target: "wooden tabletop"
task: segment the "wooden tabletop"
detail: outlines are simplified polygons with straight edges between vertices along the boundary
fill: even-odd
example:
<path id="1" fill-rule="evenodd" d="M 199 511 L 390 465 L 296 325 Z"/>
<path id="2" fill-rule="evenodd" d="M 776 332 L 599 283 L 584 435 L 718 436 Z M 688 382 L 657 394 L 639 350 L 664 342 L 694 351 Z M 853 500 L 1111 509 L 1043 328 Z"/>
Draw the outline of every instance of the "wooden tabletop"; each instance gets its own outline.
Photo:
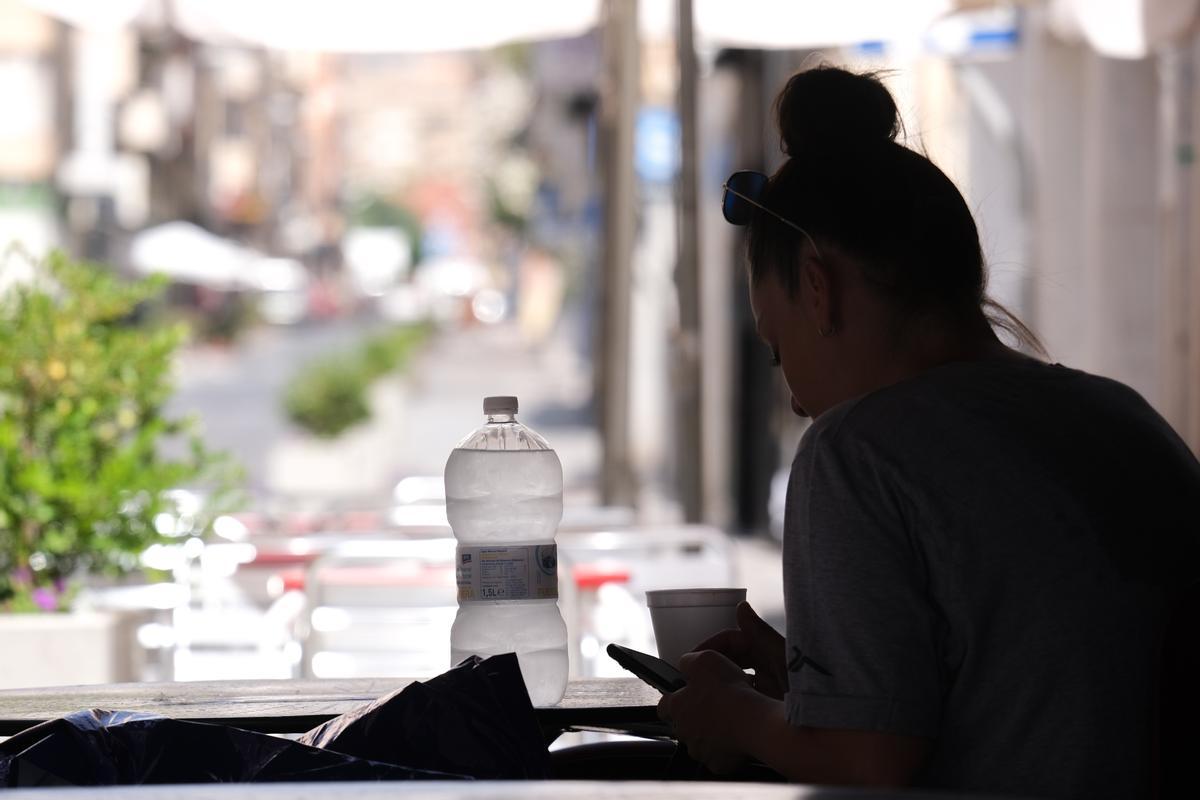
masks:
<path id="1" fill-rule="evenodd" d="M 138 683 L 0 690 L 0 736 L 11 736 L 35 724 L 84 709 L 139 711 L 180 719 L 225 724 L 266 733 L 299 733 L 386 695 L 411 683 L 412 679 L 394 678 L 360 679 L 252 680 L 162 683 Z M 659 693 L 634 677 L 572 680 L 562 701 L 554 706 L 535 709 L 542 728 L 617 727 L 655 722 Z"/>

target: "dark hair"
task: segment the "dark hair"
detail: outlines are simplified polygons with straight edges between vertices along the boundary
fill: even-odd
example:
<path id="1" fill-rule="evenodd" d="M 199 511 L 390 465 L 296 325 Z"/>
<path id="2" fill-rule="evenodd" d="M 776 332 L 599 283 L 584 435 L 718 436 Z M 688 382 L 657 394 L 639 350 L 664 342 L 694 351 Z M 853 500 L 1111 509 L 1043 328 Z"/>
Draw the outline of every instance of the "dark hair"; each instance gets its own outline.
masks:
<path id="1" fill-rule="evenodd" d="M 961 319 L 980 313 L 1034 351 L 1045 352 L 1036 336 L 1012 314 L 986 296 L 986 269 L 975 223 L 966 202 L 951 180 L 927 158 L 895 141 L 902 128 L 893 98 L 876 74 L 855 74 L 839 68 L 824 66 L 794 74 L 775 101 L 782 150 L 790 157 L 769 181 L 760 202 L 808 231 L 819 246 L 832 246 L 860 264 L 867 279 L 905 313 Z M 749 228 L 749 262 L 752 281 L 774 271 L 788 291 L 796 290 L 803 236 L 770 215 L 755 213 Z"/>

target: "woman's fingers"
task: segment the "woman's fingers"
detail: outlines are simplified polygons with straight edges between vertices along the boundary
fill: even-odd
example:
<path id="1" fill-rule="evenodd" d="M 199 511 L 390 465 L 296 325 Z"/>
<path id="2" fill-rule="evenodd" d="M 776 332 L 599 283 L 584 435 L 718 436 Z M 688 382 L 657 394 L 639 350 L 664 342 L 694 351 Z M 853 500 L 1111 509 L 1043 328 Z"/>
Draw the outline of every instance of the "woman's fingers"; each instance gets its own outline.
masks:
<path id="1" fill-rule="evenodd" d="M 743 601 L 738 604 L 735 611 L 737 621 L 740 629 L 745 630 L 754 630 L 766 624 L 747 601 Z"/>
<path id="2" fill-rule="evenodd" d="M 672 723 L 671 710 L 671 704 L 676 693 L 668 693 L 663 695 L 658 704 L 657 708 L 657 712 L 659 719 L 670 724 Z"/>
<path id="3" fill-rule="evenodd" d="M 701 650 L 685 654 L 680 658 L 679 667 L 691 687 L 697 681 L 703 683 L 747 683 L 747 677 L 737 663 L 720 653 L 712 650 Z"/>
<path id="4" fill-rule="evenodd" d="M 743 632 L 750 638 L 756 640 L 763 638 L 770 640 L 782 638 L 778 632 L 757 614 L 749 603 L 744 601 L 736 608 L 736 616 L 739 628 Z"/>
<path id="5" fill-rule="evenodd" d="M 748 603 L 742 602 L 738 607 L 736 612 L 739 629 L 747 643 L 747 654 L 744 666 L 752 666 L 755 671 L 754 685 L 763 694 L 778 699 L 783 697 L 787 690 L 787 680 L 785 648 L 785 640 L 773 627 L 760 617 Z"/>
<path id="6" fill-rule="evenodd" d="M 722 654 L 745 667 L 752 666 L 743 662 L 750 658 L 752 650 L 751 641 L 741 629 L 727 629 L 717 633 L 697 645 L 693 651 L 713 650 Z"/>
<path id="7" fill-rule="evenodd" d="M 658 705 L 658 717 L 670 725 L 673 734 L 687 749 L 688 754 L 717 774 L 726 773 L 736 768 L 743 760 L 738 742 L 731 738 L 731 709 L 739 705 L 736 693 L 740 683 L 744 688 L 744 676 L 735 664 L 714 651 L 708 650 L 686 654 L 680 658 L 679 668 L 689 680 L 687 688 L 663 696 Z"/>
<path id="8" fill-rule="evenodd" d="M 764 642 L 780 638 L 778 634 L 769 624 L 762 620 L 748 603 L 742 601 L 736 609 L 737 628 L 732 628 L 721 631 L 695 646 L 694 651 L 713 650 L 722 654 L 746 668 L 755 668 L 754 654 Z"/>

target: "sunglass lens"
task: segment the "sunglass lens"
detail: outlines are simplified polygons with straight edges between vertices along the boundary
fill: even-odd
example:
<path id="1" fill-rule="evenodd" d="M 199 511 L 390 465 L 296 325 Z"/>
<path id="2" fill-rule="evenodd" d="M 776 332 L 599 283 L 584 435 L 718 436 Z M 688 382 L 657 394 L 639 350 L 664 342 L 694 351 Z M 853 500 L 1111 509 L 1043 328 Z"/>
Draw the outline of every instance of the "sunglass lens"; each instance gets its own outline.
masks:
<path id="1" fill-rule="evenodd" d="M 767 175 L 752 171 L 740 171 L 735 173 L 727 180 L 722 205 L 723 216 L 729 223 L 737 225 L 747 225 L 750 221 L 756 208 L 744 198 L 756 201 L 760 198 L 768 181 Z"/>
<path id="2" fill-rule="evenodd" d="M 727 183 L 724 193 L 722 203 L 722 212 L 726 221 L 734 225 L 745 225 L 748 221 L 748 215 L 746 212 L 748 205 L 739 197 L 731 191 Z"/>

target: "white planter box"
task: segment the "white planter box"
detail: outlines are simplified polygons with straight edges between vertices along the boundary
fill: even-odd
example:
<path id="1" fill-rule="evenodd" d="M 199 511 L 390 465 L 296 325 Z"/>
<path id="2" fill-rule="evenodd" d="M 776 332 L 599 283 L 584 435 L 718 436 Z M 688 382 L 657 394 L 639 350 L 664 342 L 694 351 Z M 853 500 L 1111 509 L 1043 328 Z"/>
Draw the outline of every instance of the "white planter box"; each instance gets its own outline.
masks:
<path id="1" fill-rule="evenodd" d="M 136 639 L 137 615 L 109 612 L 81 612 L 77 613 L 50 613 L 0 614 L 0 689 L 138 681 L 139 656 Z"/>

